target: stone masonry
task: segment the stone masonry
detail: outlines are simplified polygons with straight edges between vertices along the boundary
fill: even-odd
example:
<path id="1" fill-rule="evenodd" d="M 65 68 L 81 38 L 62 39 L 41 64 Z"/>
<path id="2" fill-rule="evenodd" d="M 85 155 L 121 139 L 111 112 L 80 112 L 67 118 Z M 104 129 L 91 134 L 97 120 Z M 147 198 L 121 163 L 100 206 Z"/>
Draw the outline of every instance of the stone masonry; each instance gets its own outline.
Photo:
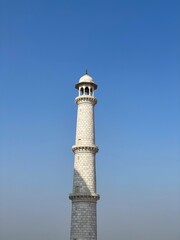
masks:
<path id="1" fill-rule="evenodd" d="M 97 226 L 96 207 L 96 203 L 100 196 L 96 192 L 96 161 L 95 156 L 98 151 L 98 148 L 95 144 L 94 112 L 94 105 L 98 102 L 94 96 L 94 92 L 97 88 L 97 86 L 94 82 L 92 78 L 86 73 L 79 81 L 76 85 L 76 89 L 78 90 L 78 97 L 76 97 L 75 101 L 78 107 L 77 113 L 76 139 L 75 144 L 72 148 L 74 155 L 74 170 L 73 187 L 73 191 L 69 197 L 72 201 L 71 231 L 70 236 L 70 240 L 97 240 Z"/>

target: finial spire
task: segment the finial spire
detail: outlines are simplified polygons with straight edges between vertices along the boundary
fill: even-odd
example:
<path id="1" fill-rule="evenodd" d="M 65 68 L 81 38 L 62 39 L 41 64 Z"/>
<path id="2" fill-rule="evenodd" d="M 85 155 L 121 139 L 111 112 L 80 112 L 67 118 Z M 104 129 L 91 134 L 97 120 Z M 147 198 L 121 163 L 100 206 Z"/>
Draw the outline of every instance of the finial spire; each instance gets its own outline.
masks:
<path id="1" fill-rule="evenodd" d="M 85 74 L 88 74 L 88 71 L 87 68 Z"/>

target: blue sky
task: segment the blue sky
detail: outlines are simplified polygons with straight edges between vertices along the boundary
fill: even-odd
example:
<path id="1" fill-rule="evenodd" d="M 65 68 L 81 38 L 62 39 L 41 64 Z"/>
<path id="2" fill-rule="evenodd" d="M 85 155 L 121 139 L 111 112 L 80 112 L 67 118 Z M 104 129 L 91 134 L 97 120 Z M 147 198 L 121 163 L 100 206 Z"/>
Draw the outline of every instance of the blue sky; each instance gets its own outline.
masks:
<path id="1" fill-rule="evenodd" d="M 73 164 L 73 155 L 71 148 L 75 141 L 76 109 L 74 99 L 77 94 L 74 86 L 87 69 L 98 85 L 96 93 L 98 103 L 95 109 L 96 133 L 96 142 L 101 151 L 97 154 L 97 189 L 102 198 L 98 203 L 98 239 L 147 240 L 180 240 L 180 181 L 179 177 L 180 167 L 179 157 L 180 133 L 179 93 L 180 35 L 180 5 L 179 1 L 142 1 L 138 0 L 114 1 L 45 1 L 19 1 L 1 0 L 0 6 L 0 148 L 0 240 L 50 240 L 69 239 L 71 204 L 67 196 L 72 190 Z"/>

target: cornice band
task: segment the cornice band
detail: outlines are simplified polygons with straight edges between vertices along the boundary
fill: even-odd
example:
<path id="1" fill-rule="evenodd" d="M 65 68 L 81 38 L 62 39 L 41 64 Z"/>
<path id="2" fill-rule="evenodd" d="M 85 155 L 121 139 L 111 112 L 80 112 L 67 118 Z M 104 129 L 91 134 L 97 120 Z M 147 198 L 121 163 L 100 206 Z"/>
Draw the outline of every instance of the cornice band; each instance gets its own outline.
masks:
<path id="1" fill-rule="evenodd" d="M 89 195 L 83 194 L 85 195 L 81 194 L 70 194 L 69 197 L 70 200 L 75 201 L 82 201 L 95 202 L 100 199 L 100 195 L 98 194 L 93 195 Z"/>
<path id="2" fill-rule="evenodd" d="M 97 102 L 97 99 L 93 97 L 89 96 L 78 96 L 80 97 L 76 97 L 75 100 L 76 104 L 79 104 L 85 102 L 89 102 L 93 104 L 94 106 Z"/>
<path id="3" fill-rule="evenodd" d="M 96 146 L 80 146 L 74 145 L 73 147 L 72 145 L 72 150 L 74 153 L 81 152 L 88 152 L 97 153 L 99 150 L 100 149 Z"/>

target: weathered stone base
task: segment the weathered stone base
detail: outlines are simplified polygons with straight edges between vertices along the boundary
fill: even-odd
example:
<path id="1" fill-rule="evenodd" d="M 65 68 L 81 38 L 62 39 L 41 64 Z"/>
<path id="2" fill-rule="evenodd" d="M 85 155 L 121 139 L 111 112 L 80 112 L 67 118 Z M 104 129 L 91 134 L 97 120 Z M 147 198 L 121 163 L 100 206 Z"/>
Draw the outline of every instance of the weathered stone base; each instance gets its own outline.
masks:
<path id="1" fill-rule="evenodd" d="M 73 201 L 72 204 L 72 209 L 71 228 L 71 233 L 70 240 L 97 240 L 97 232 L 96 213 L 96 202 L 89 202 Z"/>

